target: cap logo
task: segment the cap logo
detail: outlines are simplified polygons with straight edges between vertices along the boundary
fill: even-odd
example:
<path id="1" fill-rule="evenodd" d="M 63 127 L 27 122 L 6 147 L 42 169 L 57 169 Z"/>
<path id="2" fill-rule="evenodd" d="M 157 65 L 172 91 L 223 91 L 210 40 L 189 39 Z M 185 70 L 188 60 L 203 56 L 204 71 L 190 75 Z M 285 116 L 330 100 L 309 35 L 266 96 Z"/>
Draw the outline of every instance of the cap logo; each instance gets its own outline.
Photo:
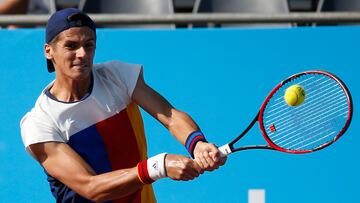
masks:
<path id="1" fill-rule="evenodd" d="M 79 19 L 76 23 L 77 26 L 82 26 L 82 21 L 80 20 Z"/>

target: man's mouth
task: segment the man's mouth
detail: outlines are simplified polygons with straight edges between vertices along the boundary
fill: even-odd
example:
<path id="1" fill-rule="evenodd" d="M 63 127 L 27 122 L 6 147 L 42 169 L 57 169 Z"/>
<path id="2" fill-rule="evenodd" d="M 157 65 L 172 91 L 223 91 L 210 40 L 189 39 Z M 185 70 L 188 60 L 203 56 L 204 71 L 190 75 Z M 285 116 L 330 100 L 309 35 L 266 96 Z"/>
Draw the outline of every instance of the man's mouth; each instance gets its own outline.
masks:
<path id="1" fill-rule="evenodd" d="M 87 65 L 86 63 L 74 63 L 73 66 L 84 67 L 88 66 Z"/>

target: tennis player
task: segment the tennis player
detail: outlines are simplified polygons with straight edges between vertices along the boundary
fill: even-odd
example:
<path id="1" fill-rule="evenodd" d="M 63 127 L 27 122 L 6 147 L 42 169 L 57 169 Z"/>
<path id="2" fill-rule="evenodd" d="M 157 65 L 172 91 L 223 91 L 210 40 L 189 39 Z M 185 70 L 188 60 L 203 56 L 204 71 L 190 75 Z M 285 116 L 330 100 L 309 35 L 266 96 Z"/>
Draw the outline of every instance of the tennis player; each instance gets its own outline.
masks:
<path id="1" fill-rule="evenodd" d="M 215 145 L 208 143 L 197 125 L 189 115 L 176 109 L 165 99 L 144 82 L 142 66 L 116 61 L 93 64 L 96 45 L 96 30 L 94 22 L 85 14 L 73 8 L 58 11 L 51 16 L 46 27 L 46 42 L 44 49 L 47 60 L 47 68 L 49 72 L 55 71 L 55 80 L 48 85 L 41 93 L 32 110 L 25 115 L 21 121 L 21 128 L 22 138 L 27 151 L 40 163 L 45 170 L 53 194 L 58 202 L 145 202 L 150 203 L 156 201 L 151 185 L 156 180 L 167 177 L 172 179 L 185 181 L 194 179 L 205 171 L 211 171 L 224 164 L 225 160 L 220 157 L 220 153 Z M 164 125 L 176 139 L 186 147 L 192 157 L 163 153 L 148 158 L 143 124 L 138 105 Z"/>

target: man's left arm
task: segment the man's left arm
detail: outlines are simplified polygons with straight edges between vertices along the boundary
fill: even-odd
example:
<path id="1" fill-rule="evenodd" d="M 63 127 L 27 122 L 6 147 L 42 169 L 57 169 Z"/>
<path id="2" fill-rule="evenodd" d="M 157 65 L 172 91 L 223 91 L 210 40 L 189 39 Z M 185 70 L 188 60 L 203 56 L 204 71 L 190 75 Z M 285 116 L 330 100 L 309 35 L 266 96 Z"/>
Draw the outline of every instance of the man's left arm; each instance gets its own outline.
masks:
<path id="1" fill-rule="evenodd" d="M 193 156 L 200 167 L 205 170 L 211 171 L 224 164 L 226 158 L 221 158 L 218 148 L 213 144 L 207 143 L 203 136 L 198 126 L 190 116 L 186 113 L 176 109 L 163 97 L 145 83 L 142 72 L 141 72 L 134 91 L 132 97 L 133 100 L 147 112 L 155 118 L 167 128 L 170 132 L 181 144 L 186 145 L 189 151 Z"/>

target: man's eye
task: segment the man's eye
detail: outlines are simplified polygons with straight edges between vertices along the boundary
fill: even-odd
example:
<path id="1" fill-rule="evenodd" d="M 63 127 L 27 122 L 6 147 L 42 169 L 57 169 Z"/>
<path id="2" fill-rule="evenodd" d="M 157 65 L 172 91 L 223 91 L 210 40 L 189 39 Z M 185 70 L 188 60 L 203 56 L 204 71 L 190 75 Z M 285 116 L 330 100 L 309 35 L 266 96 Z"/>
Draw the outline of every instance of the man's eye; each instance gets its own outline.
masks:
<path id="1" fill-rule="evenodd" d="M 66 44 L 65 47 L 69 49 L 75 49 L 77 47 L 76 44 Z"/>
<path id="2" fill-rule="evenodd" d="M 84 45 L 86 46 L 84 47 L 89 48 L 94 48 L 95 47 L 94 43 L 88 43 Z"/>

